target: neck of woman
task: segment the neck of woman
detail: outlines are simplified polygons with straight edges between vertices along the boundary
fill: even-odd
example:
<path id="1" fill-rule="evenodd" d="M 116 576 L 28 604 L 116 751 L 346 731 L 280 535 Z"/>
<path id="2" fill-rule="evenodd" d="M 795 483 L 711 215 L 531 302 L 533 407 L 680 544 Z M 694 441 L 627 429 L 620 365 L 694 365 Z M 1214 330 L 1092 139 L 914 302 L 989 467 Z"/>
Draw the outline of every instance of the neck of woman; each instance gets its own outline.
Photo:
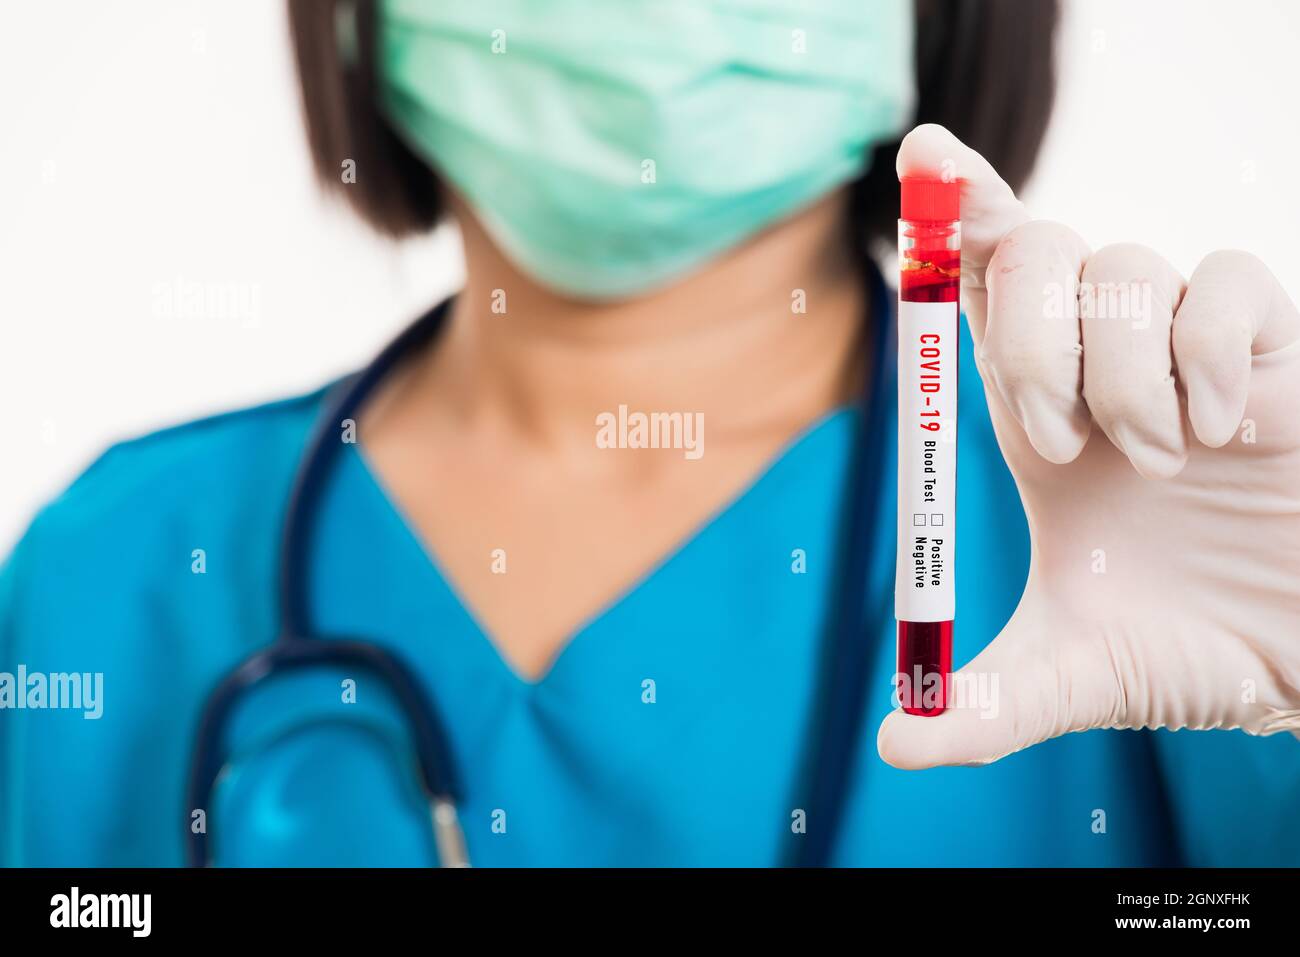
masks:
<path id="1" fill-rule="evenodd" d="M 451 199 L 463 236 L 467 278 L 437 345 L 412 363 L 384 404 L 400 404 L 409 423 L 432 415 L 443 418 L 442 426 L 491 430 L 499 436 L 555 454 L 590 451 L 599 417 L 627 413 L 690 415 L 708 421 L 710 443 L 763 441 L 766 436 L 791 434 L 851 397 L 860 376 L 865 294 L 860 268 L 847 242 L 847 190 L 840 190 L 733 250 L 672 287 L 626 301 L 588 302 L 567 298 L 531 281 L 503 257 L 465 203 Z"/>

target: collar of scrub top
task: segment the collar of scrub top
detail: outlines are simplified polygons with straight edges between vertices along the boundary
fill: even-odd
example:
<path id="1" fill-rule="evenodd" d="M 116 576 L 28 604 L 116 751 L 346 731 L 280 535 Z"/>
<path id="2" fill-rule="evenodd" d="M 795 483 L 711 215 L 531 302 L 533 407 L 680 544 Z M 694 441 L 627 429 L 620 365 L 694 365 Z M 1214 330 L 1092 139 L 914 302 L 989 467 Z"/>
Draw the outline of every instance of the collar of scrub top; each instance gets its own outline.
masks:
<path id="1" fill-rule="evenodd" d="M 411 732 L 422 789 L 428 801 L 437 854 L 443 867 L 469 866 L 466 844 L 455 810 L 463 794 L 431 690 L 424 689 L 401 657 L 367 641 L 316 636 L 310 620 L 307 570 L 318 498 L 343 443 L 339 433 L 346 420 L 355 420 L 366 399 L 395 367 L 429 343 L 443 327 L 453 300 L 448 298 L 401 332 L 366 368 L 338 383 L 329 395 L 304 451 L 293 483 L 281 539 L 278 570 L 279 636 L 271 646 L 253 654 L 224 679 L 209 697 L 200 721 L 188 783 L 188 808 L 210 810 L 216 785 L 226 765 L 224 736 L 234 709 L 247 692 L 273 676 L 318 666 L 345 667 L 369 673 L 385 684 Z M 863 713 L 868 654 L 864 628 L 867 585 L 880 493 L 880 440 L 886 433 L 886 395 L 892 383 L 893 303 L 878 267 L 868 259 L 869 368 L 864 379 L 863 408 L 848 474 L 849 492 L 838 549 L 839 582 L 830 615 L 816 702 L 821 702 L 813 724 L 793 806 L 805 808 L 810 827 L 787 852 L 787 863 L 813 867 L 827 863 L 843 811 Z M 191 824 L 185 834 L 188 861 L 192 867 L 212 864 L 207 826 L 196 833 Z"/>

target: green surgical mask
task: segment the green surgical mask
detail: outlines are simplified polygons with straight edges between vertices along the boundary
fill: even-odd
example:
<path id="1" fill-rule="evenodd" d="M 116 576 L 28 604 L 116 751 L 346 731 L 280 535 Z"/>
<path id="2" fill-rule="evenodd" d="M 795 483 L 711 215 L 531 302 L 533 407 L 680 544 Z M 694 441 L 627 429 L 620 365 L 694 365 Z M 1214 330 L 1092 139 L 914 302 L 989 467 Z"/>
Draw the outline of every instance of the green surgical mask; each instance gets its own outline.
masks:
<path id="1" fill-rule="evenodd" d="M 907 0 L 379 0 L 378 63 L 385 112 L 401 135 L 470 203 L 501 251 L 529 276 L 554 289 L 583 298 L 623 298 L 669 284 L 765 227 L 797 211 L 865 171 L 871 146 L 898 133 L 912 110 L 912 4 Z"/>

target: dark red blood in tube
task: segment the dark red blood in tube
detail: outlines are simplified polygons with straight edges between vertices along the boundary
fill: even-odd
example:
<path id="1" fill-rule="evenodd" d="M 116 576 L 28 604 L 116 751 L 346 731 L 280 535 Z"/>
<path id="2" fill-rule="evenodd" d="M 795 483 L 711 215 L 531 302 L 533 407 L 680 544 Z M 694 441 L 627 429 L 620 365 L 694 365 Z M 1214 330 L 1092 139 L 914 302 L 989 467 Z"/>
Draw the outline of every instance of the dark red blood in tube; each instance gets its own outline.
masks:
<path id="1" fill-rule="evenodd" d="M 946 709 L 949 698 L 952 664 L 952 641 L 953 625 L 952 621 L 930 622 L 910 622 L 898 621 L 897 671 L 906 678 L 900 689 L 900 703 L 907 714 L 934 716 L 942 713 Z"/>

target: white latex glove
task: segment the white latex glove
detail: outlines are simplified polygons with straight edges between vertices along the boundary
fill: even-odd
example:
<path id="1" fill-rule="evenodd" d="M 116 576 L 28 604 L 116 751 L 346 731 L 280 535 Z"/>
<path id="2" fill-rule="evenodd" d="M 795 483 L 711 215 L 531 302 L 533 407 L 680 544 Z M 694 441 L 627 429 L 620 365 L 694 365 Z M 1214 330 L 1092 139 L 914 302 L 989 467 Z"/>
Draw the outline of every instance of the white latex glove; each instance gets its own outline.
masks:
<path id="1" fill-rule="evenodd" d="M 1243 252 L 1221 251 L 1207 255 L 1187 281 L 1152 249 L 1122 244 L 1094 251 L 1064 224 L 1030 220 L 1023 206 L 987 162 L 941 126 L 921 126 L 906 137 L 898 153 L 898 174 L 954 174 L 962 180 L 962 300 L 999 445 L 1018 485 L 1032 537 L 1031 569 L 1020 604 L 1007 626 L 963 671 L 998 675 L 997 717 L 967 707 L 930 718 L 891 713 L 878 731 L 881 758 L 900 768 L 986 763 L 1063 733 L 1098 728 L 1241 728 L 1256 735 L 1300 729 L 1300 313 L 1262 262 Z M 1082 300 L 1096 317 L 1081 316 L 1075 292 L 1090 284 L 1139 284 L 1124 318 L 1100 318 L 1106 295 Z"/>

